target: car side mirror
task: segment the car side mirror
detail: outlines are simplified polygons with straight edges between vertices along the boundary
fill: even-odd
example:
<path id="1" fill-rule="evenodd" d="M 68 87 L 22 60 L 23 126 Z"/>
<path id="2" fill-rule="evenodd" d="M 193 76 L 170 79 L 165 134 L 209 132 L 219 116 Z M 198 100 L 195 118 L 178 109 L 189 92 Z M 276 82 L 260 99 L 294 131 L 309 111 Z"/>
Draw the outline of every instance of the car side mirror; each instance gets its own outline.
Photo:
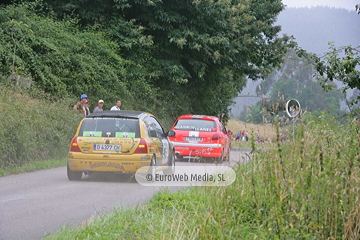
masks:
<path id="1" fill-rule="evenodd" d="M 167 136 L 171 137 L 175 136 L 175 131 L 170 130 L 169 132 L 168 130 Z"/>

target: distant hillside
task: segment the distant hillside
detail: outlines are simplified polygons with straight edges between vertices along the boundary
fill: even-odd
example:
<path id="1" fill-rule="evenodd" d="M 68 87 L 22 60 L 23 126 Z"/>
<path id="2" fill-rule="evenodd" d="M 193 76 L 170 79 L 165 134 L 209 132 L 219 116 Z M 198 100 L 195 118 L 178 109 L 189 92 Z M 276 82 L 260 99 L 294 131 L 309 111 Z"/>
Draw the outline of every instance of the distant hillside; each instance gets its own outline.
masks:
<path id="1" fill-rule="evenodd" d="M 332 41 L 337 46 L 344 46 L 349 45 L 356 46 L 360 46 L 360 31 L 358 31 L 358 27 L 360 24 L 360 16 L 354 11 L 349 11 L 345 9 L 325 7 L 315 7 L 313 8 L 286 8 L 278 17 L 277 25 L 281 25 L 282 29 L 281 34 L 293 35 L 299 46 L 306 50 L 317 54 L 321 54 L 328 51 L 328 42 Z M 241 111 L 245 105 L 254 105 L 259 99 L 255 98 L 239 97 L 233 100 L 237 103 L 233 105 L 231 112 L 232 116 L 238 117 Z M 255 89 L 258 82 L 249 81 L 247 85 L 241 93 L 239 93 L 239 96 L 248 95 L 255 95 Z"/>

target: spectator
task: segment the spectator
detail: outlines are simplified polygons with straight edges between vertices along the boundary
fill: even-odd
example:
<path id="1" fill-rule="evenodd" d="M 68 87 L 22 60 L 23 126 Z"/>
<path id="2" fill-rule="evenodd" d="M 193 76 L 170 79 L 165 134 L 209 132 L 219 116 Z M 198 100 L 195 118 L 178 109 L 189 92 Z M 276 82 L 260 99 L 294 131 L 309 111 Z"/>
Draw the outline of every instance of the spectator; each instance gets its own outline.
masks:
<path id="1" fill-rule="evenodd" d="M 121 100 L 118 99 L 116 102 L 116 105 L 111 108 L 110 110 L 122 110 L 120 108 L 121 104 Z"/>
<path id="2" fill-rule="evenodd" d="M 85 100 L 86 101 L 88 101 L 88 98 L 86 94 L 82 94 L 80 97 L 80 101 L 74 105 L 73 109 L 78 111 L 81 114 L 85 116 L 86 116 Z"/>
<path id="3" fill-rule="evenodd" d="M 85 110 L 85 116 L 89 115 L 90 113 L 89 106 L 88 108 L 89 104 L 88 100 L 85 100 L 84 106 Z"/>
<path id="4" fill-rule="evenodd" d="M 103 100 L 99 100 L 98 102 L 98 106 L 94 108 L 93 112 L 95 113 L 96 112 L 103 111 L 103 107 L 104 101 Z"/>
<path id="5" fill-rule="evenodd" d="M 229 128 L 227 132 L 227 133 L 231 140 L 233 139 L 232 135 L 233 133 Z"/>
<path id="6" fill-rule="evenodd" d="M 240 137 L 241 135 L 240 130 L 236 135 L 235 141 L 240 141 Z"/>
<path id="7" fill-rule="evenodd" d="M 279 139 L 282 143 L 284 140 L 284 136 L 281 132 L 280 134 Z"/>

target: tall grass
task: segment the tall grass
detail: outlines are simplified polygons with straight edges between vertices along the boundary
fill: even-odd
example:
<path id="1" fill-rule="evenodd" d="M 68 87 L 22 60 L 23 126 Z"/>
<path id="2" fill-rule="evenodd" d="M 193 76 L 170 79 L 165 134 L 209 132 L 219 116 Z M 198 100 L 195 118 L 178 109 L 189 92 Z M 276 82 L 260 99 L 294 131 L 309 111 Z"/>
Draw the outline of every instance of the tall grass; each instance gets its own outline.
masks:
<path id="1" fill-rule="evenodd" d="M 77 229 L 64 229 L 51 239 L 360 239 L 360 155 L 358 125 L 353 122 L 346 125 L 339 125 L 332 117 L 320 118 L 308 117 L 297 125 L 295 143 L 278 144 L 277 148 L 266 151 L 254 150 L 252 159 L 248 164 L 240 165 L 236 168 L 237 177 L 234 183 L 226 187 L 193 187 L 172 194 L 165 190 L 159 193 L 146 204 L 133 209 L 118 210 L 109 215 L 98 219 Z"/>
<path id="2" fill-rule="evenodd" d="M 0 90 L 0 168 L 9 168 L 18 167 L 31 162 L 35 161 L 66 157 L 69 145 L 81 117 L 73 111 L 66 100 L 55 100 L 40 91 L 33 89 L 30 91 L 1 84 Z"/>

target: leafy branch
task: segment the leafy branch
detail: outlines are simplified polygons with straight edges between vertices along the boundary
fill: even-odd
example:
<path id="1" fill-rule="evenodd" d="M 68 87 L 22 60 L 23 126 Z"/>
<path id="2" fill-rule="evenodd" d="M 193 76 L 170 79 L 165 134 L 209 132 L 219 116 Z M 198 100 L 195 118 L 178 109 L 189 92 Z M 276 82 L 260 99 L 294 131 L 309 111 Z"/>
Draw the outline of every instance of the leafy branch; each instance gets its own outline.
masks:
<path id="1" fill-rule="evenodd" d="M 12 60 L 12 64 L 11 68 L 12 74 L 15 78 L 15 85 L 19 84 L 17 82 L 16 76 L 19 68 L 15 67 L 15 63 L 17 46 L 25 39 L 26 35 L 25 33 L 24 35 L 24 31 L 31 34 L 33 33 L 31 29 L 28 26 L 28 25 L 21 22 L 16 21 L 13 19 L 8 22 L 7 23 L 9 27 L 10 32 L 10 36 L 14 44 Z"/>
<path id="2" fill-rule="evenodd" d="M 334 43 L 330 42 L 329 52 L 322 56 L 318 56 L 312 53 L 308 53 L 307 51 L 300 48 L 297 49 L 297 53 L 299 57 L 303 57 L 315 67 L 315 76 L 325 91 L 331 90 L 335 86 L 331 84 L 335 79 L 344 83 L 343 93 L 344 92 L 349 89 L 360 89 L 360 71 L 357 69 L 360 65 L 360 47 L 345 46 L 343 47 L 335 47 Z"/>

